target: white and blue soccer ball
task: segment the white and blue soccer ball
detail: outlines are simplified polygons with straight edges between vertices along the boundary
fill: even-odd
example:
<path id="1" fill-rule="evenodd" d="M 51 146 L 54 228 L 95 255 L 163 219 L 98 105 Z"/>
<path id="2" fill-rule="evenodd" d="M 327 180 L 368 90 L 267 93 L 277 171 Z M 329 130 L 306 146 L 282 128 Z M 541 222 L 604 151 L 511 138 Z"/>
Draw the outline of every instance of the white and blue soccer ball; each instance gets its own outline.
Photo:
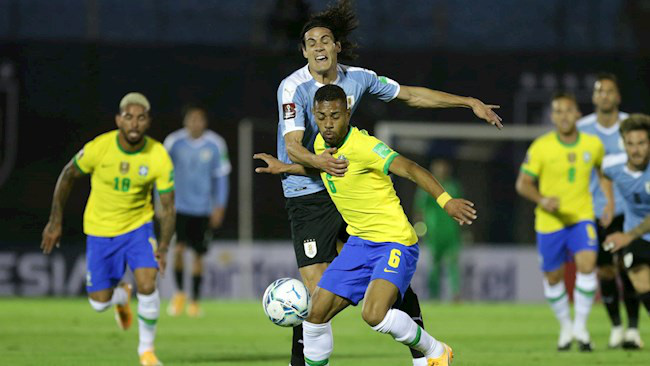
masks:
<path id="1" fill-rule="evenodd" d="M 311 305 L 311 301 L 308 289 L 301 281 L 291 278 L 281 278 L 270 284 L 265 291 L 263 298 L 263 306 L 265 313 L 274 324 L 284 327 L 294 327 L 302 323 L 308 316 Z"/>

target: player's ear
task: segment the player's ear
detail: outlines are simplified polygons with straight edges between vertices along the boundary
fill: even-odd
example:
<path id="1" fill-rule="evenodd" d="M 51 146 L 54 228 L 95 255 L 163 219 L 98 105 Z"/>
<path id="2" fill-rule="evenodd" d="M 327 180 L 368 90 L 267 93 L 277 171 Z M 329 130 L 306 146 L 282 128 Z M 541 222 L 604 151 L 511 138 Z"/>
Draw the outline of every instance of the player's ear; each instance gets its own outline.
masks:
<path id="1" fill-rule="evenodd" d="M 117 127 L 120 127 L 120 114 L 116 114 L 115 117 L 115 122 Z"/>
<path id="2" fill-rule="evenodd" d="M 341 42 L 340 41 L 336 41 L 338 42 L 335 42 L 335 49 L 337 53 L 337 54 L 341 52 L 342 50 Z"/>
<path id="3" fill-rule="evenodd" d="M 301 50 L 304 58 L 307 59 L 308 59 L 308 57 L 306 49 L 303 43 L 301 46 Z"/>

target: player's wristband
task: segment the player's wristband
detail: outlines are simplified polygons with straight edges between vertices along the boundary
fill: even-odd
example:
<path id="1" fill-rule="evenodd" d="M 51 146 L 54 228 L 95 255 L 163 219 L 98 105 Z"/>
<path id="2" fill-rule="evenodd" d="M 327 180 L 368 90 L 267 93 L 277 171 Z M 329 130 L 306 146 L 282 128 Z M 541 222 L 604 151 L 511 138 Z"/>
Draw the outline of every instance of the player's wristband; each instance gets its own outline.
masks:
<path id="1" fill-rule="evenodd" d="M 440 207 L 444 209 L 444 206 L 453 198 L 446 192 L 445 192 L 438 196 L 436 200 Z"/>

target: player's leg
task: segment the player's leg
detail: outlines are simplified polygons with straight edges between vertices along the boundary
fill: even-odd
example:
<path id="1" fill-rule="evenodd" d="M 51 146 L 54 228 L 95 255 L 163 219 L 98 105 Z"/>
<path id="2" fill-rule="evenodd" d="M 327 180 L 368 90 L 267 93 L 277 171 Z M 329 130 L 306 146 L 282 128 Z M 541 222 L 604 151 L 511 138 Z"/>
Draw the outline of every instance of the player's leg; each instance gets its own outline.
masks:
<path id="1" fill-rule="evenodd" d="M 138 308 L 137 308 L 139 331 L 139 339 L 138 352 L 142 365 L 161 365 L 154 353 L 154 345 L 158 319 L 160 314 L 160 299 L 156 284 L 158 265 L 155 259 L 154 254 L 157 244 L 153 231 L 151 223 L 147 223 L 140 228 L 130 233 L 131 237 L 126 255 L 128 264 L 134 274 L 137 290 Z"/>
<path id="2" fill-rule="evenodd" d="M 286 207 L 290 221 L 294 250 L 302 281 L 312 294 L 327 267 L 337 255 L 337 240 L 340 229 L 344 223 L 336 208 L 326 192 L 322 191 L 309 195 L 287 199 Z M 293 327 L 291 366 L 304 366 L 303 341 L 303 326 Z"/>
<path id="3" fill-rule="evenodd" d="M 569 302 L 564 281 L 564 264 L 566 260 L 566 247 L 565 242 L 567 234 L 566 229 L 551 233 L 537 233 L 537 246 L 541 261 L 541 269 L 544 274 L 543 284 L 544 294 L 552 310 L 560 325 L 560 333 L 558 338 L 557 349 L 561 351 L 568 350 L 571 346 L 573 336 Z"/>
<path id="4" fill-rule="evenodd" d="M 307 320 L 303 322 L 304 354 L 304 360 L 306 365 L 311 366 L 319 366 L 328 365 L 329 358 L 333 350 L 333 335 L 330 321 L 334 316 L 347 307 L 351 302 L 325 289 L 317 288 L 313 291 L 312 306 Z"/>
<path id="5" fill-rule="evenodd" d="M 576 279 L 574 289 L 574 324 L 573 329 L 574 337 L 578 342 L 581 351 L 591 351 L 592 347 L 590 337 L 587 328 L 587 320 L 593 304 L 598 285 L 597 275 L 595 270 L 598 251 L 598 240 L 595 225 L 592 221 L 584 221 L 571 226 L 569 229 L 569 234 L 568 241 L 570 250 L 574 255 L 576 266 Z"/>
<path id="6" fill-rule="evenodd" d="M 116 319 L 121 329 L 125 330 L 130 327 L 132 320 L 129 304 L 131 293 L 131 286 L 127 283 L 117 286 L 124 274 L 126 261 L 122 248 L 123 242 L 120 237 L 110 238 L 88 236 L 86 256 L 87 262 L 87 291 L 91 307 L 98 312 L 102 312 L 114 305 L 116 312 Z"/>
<path id="7" fill-rule="evenodd" d="M 406 313 L 398 309 L 390 309 L 391 305 L 405 293 L 415 271 L 419 252 L 418 245 L 406 246 L 396 243 L 390 245 L 382 244 L 375 247 L 368 257 L 375 262 L 371 281 L 365 294 L 365 298 L 362 310 L 362 318 L 376 331 L 391 335 L 395 340 L 419 351 L 425 356 L 425 363 L 444 366 L 448 365 L 453 356 L 451 349 L 431 336 Z M 370 243 L 368 247 L 374 247 Z"/>
<path id="8" fill-rule="evenodd" d="M 628 272 L 629 277 L 639 297 L 639 299 L 646 309 L 650 316 L 650 242 L 640 239 L 632 241 L 629 246 L 623 249 L 623 263 Z M 642 346 L 643 343 L 639 335 L 638 343 Z"/>
<path id="9" fill-rule="evenodd" d="M 208 234 L 209 217 L 197 217 L 192 228 L 190 244 L 194 253 L 192 271 L 192 290 L 189 304 L 187 310 L 188 315 L 192 317 L 198 317 L 202 315 L 202 312 L 199 305 L 200 291 L 203 278 L 203 259 L 207 251 L 211 235 Z"/>
<path id="10" fill-rule="evenodd" d="M 624 330 L 622 325 L 619 307 L 620 297 L 617 279 L 617 270 L 612 253 L 603 249 L 603 240 L 610 234 L 617 231 L 622 231 L 623 219 L 623 215 L 616 216 L 611 224 L 606 228 L 598 224 L 597 229 L 599 244 L 597 259 L 597 273 L 602 301 L 605 307 L 612 326 L 608 343 L 609 348 L 615 348 L 620 346 L 623 341 Z"/>
<path id="11" fill-rule="evenodd" d="M 650 266 L 646 264 L 635 266 L 629 270 L 629 275 L 630 279 L 639 295 L 639 297 L 650 316 Z"/>
<path id="12" fill-rule="evenodd" d="M 622 345 L 624 349 L 639 349 L 643 344 L 640 337 L 640 333 L 638 327 L 639 322 L 640 300 L 627 272 L 621 263 L 619 273 L 623 287 L 623 294 L 624 302 L 628 318 L 628 326 L 624 333 Z"/>
<path id="13" fill-rule="evenodd" d="M 177 213 L 176 218 L 176 243 L 175 243 L 173 256 L 174 260 L 174 279 L 176 287 L 176 291 L 170 301 L 166 312 L 171 316 L 177 316 L 183 313 L 187 297 L 184 285 L 184 254 L 187 246 L 190 228 L 190 217 L 181 213 Z"/>

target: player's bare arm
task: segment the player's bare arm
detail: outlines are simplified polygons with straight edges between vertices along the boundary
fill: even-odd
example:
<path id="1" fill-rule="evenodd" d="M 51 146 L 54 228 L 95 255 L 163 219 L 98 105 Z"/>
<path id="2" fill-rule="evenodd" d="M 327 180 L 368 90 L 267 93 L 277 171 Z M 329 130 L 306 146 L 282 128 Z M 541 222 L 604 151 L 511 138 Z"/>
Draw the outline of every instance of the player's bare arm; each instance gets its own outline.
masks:
<path id="1" fill-rule="evenodd" d="M 495 126 L 500 129 L 503 128 L 501 117 L 496 114 L 493 110 L 501 107 L 497 105 L 487 105 L 475 98 L 468 97 L 464 97 L 423 87 L 405 86 L 400 86 L 400 90 L 396 98 L 415 108 L 451 108 L 458 107 L 471 108 L 476 116 Z"/>
<path id="2" fill-rule="evenodd" d="M 160 194 L 161 210 L 160 228 L 160 235 L 161 235 L 155 257 L 159 264 L 161 274 L 164 274 L 166 263 L 166 256 L 169 246 L 172 237 L 175 229 L 175 225 L 176 215 L 174 201 L 174 191 Z"/>
<path id="3" fill-rule="evenodd" d="M 333 157 L 330 152 L 326 151 L 325 153 L 318 155 L 311 152 L 303 146 L 302 141 L 304 133 L 303 131 L 293 131 L 288 133 L 284 136 L 286 149 L 291 160 L 295 163 L 311 168 L 322 170 L 334 176 L 343 176 L 347 170 L 348 162 L 345 160 L 339 160 Z"/>
<path id="4" fill-rule="evenodd" d="M 551 213 L 557 212 L 559 208 L 559 201 L 557 197 L 545 197 L 541 195 L 537 187 L 535 179 L 531 176 L 523 172 L 520 172 L 516 182 L 516 189 L 519 195 L 527 199 L 540 206 L 545 210 Z"/>
<path id="5" fill-rule="evenodd" d="M 622 232 L 616 232 L 607 236 L 604 242 L 604 249 L 612 252 L 616 252 L 621 249 L 628 246 L 631 242 L 645 234 L 650 232 L 650 215 L 648 215 L 639 225 L 632 229 L 624 233 Z"/>
<path id="6" fill-rule="evenodd" d="M 45 255 L 50 254 L 54 246 L 58 247 L 62 232 L 62 221 L 63 211 L 70 192 L 74 184 L 74 180 L 85 175 L 74 164 L 74 158 L 69 163 L 65 165 L 57 180 L 54 192 L 50 216 L 42 235 L 41 249 Z"/>
<path id="7" fill-rule="evenodd" d="M 212 229 L 216 229 L 221 227 L 222 225 L 225 214 L 225 207 L 221 206 L 216 206 L 212 211 L 211 216 L 210 214 L 209 224 Z"/>
<path id="8" fill-rule="evenodd" d="M 611 223 L 613 219 L 615 212 L 615 205 L 613 189 L 613 184 L 611 180 L 606 177 L 600 169 L 597 169 L 601 191 L 603 192 L 607 202 L 603 210 L 602 215 L 600 220 L 600 224 L 604 227 L 608 227 Z"/>
<path id="9" fill-rule="evenodd" d="M 270 154 L 264 153 L 258 153 L 253 155 L 254 160 L 255 159 L 264 161 L 267 165 L 266 167 L 261 167 L 255 168 L 255 173 L 264 173 L 277 175 L 278 174 L 287 174 L 308 176 L 312 175 L 318 176 L 320 170 L 312 168 L 308 168 L 299 164 L 287 164 L 279 160 Z M 336 152 L 337 148 L 330 148 L 320 155 L 326 154 L 330 156 Z"/>
<path id="10" fill-rule="evenodd" d="M 446 193 L 444 189 L 432 174 L 427 170 L 423 168 L 413 161 L 402 156 L 397 156 L 390 165 L 389 170 L 392 173 L 410 180 L 415 183 L 429 194 L 437 199 Z M 461 225 L 467 224 L 471 225 L 473 220 L 477 218 L 473 203 L 464 199 L 456 198 L 452 198 L 442 205 L 445 211 L 455 220 Z"/>

